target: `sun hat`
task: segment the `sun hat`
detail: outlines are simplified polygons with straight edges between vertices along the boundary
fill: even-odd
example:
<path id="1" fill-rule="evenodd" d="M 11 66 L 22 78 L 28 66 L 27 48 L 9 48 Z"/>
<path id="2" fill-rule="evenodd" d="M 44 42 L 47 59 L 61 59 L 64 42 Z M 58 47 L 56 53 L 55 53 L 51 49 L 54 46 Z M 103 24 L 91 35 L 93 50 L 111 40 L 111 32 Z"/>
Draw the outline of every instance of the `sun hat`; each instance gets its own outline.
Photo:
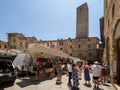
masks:
<path id="1" fill-rule="evenodd" d="M 98 61 L 95 61 L 94 64 L 99 64 Z"/>

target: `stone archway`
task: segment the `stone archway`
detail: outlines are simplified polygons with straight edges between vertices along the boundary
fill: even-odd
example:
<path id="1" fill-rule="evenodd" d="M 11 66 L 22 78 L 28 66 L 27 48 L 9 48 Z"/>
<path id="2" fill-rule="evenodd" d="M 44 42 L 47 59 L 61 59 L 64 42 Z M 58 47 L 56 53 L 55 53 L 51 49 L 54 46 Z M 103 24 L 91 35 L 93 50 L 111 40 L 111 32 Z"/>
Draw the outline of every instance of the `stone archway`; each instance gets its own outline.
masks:
<path id="1" fill-rule="evenodd" d="M 119 19 L 115 27 L 114 38 L 116 42 L 116 47 L 117 59 L 117 63 L 116 61 L 117 65 L 117 79 L 119 84 L 120 82 L 120 21 Z"/>

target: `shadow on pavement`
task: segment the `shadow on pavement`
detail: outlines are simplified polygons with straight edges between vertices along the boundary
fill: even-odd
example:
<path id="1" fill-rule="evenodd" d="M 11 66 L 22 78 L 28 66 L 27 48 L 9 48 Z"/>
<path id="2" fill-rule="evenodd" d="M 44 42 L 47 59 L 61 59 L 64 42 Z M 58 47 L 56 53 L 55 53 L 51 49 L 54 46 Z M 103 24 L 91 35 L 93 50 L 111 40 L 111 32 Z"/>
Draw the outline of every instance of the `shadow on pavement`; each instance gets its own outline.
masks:
<path id="1" fill-rule="evenodd" d="M 30 79 L 23 79 L 21 82 L 15 83 L 22 88 L 23 88 L 30 85 L 35 84 L 33 83 L 39 84 L 38 80 L 37 82 L 36 82 Z"/>
<path id="2" fill-rule="evenodd" d="M 93 88 L 93 90 L 105 90 L 102 88 Z"/>
<path id="3" fill-rule="evenodd" d="M 38 78 L 36 80 L 35 76 L 34 78 L 26 79 L 23 78 L 23 79 L 20 80 L 22 81 L 15 83 L 22 88 L 27 87 L 25 86 L 36 85 L 40 84 L 40 82 L 47 80 L 53 79 L 47 76 L 43 76 Z"/>
<path id="4" fill-rule="evenodd" d="M 111 87 L 111 85 L 107 84 L 103 84 L 104 86 Z"/>
<path id="5" fill-rule="evenodd" d="M 91 88 L 93 86 L 90 84 L 82 84 L 85 86 Z"/>

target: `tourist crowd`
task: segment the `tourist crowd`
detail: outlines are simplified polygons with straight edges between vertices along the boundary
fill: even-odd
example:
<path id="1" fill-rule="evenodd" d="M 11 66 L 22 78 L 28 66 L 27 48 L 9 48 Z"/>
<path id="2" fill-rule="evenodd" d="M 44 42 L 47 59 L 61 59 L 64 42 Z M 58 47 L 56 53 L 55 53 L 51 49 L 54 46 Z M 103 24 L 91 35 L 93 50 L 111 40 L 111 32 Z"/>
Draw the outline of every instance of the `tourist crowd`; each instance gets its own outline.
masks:
<path id="1" fill-rule="evenodd" d="M 95 88 L 99 88 L 99 84 L 101 83 L 104 84 L 108 81 L 109 75 L 109 67 L 108 63 L 103 63 L 102 66 L 99 62 L 95 61 L 94 64 L 90 65 L 89 65 L 87 61 L 84 61 L 80 63 L 74 63 L 74 61 L 73 60 L 69 60 L 69 58 L 66 62 L 62 62 L 60 61 L 55 64 L 52 64 L 52 63 L 50 60 L 46 65 L 50 66 L 51 69 L 49 73 L 50 73 L 50 77 L 54 77 L 55 76 L 57 77 L 56 84 L 56 85 L 60 85 L 62 81 L 62 76 L 64 71 L 65 74 L 66 72 L 68 77 L 68 81 L 67 85 L 70 87 L 71 87 L 72 90 L 79 90 L 79 87 L 78 87 L 80 83 L 81 78 L 82 79 L 86 80 L 85 81 L 85 84 L 84 85 L 88 87 L 91 87 L 91 80 L 92 80 L 94 87 Z M 39 74 L 43 73 L 44 72 L 46 71 L 41 70 L 41 66 L 42 67 L 39 63 L 38 68 Z M 82 71 L 84 74 L 83 73 L 84 77 L 85 78 L 82 78 Z M 90 73 L 92 73 L 92 78 L 90 77 Z"/>

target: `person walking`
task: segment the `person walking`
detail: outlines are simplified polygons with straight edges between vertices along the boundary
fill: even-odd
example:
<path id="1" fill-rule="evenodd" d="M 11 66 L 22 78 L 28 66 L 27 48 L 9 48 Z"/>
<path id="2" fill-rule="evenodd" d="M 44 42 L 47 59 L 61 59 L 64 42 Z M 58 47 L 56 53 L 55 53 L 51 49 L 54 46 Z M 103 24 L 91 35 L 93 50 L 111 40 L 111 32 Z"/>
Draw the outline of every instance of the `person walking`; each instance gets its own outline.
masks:
<path id="1" fill-rule="evenodd" d="M 105 64 L 105 69 L 106 67 L 107 73 L 106 82 L 110 82 L 111 81 L 110 74 L 110 65 L 107 61 Z"/>
<path id="2" fill-rule="evenodd" d="M 101 68 L 98 62 L 96 61 L 95 61 L 92 69 L 93 71 L 93 78 L 94 88 L 99 88 L 98 84 L 99 86 L 99 78 L 101 74 Z"/>
<path id="3" fill-rule="evenodd" d="M 82 76 L 82 66 L 80 64 L 77 68 L 77 71 L 79 80 L 83 79 L 81 78 Z"/>
<path id="4" fill-rule="evenodd" d="M 90 79 L 91 81 L 90 76 L 90 67 L 87 62 L 88 61 L 84 62 L 84 73 L 85 85 L 87 85 L 91 86 Z"/>
<path id="5" fill-rule="evenodd" d="M 72 90 L 79 90 L 78 84 L 79 86 L 79 82 L 77 70 L 76 66 L 75 68 L 76 64 L 73 64 L 72 67 L 72 75 L 73 83 Z"/>
<path id="6" fill-rule="evenodd" d="M 107 76 L 108 74 L 107 69 L 105 65 L 105 64 L 104 62 L 101 68 L 101 74 L 100 79 L 103 85 L 104 83 L 105 85 L 105 83 L 107 80 Z"/>
<path id="7" fill-rule="evenodd" d="M 72 87 L 70 86 L 72 86 L 71 82 L 72 76 L 72 63 L 70 62 L 68 62 L 67 66 L 68 74 L 69 74 L 68 78 L 69 76 L 68 81 L 68 86 Z"/>
<path id="8" fill-rule="evenodd" d="M 38 73 L 39 75 L 43 74 L 42 64 L 39 62 L 37 69 L 38 69 Z"/>
<path id="9" fill-rule="evenodd" d="M 56 84 L 61 84 L 62 74 L 62 68 L 61 63 L 58 63 L 57 68 L 56 66 L 57 74 L 57 79 Z"/>

